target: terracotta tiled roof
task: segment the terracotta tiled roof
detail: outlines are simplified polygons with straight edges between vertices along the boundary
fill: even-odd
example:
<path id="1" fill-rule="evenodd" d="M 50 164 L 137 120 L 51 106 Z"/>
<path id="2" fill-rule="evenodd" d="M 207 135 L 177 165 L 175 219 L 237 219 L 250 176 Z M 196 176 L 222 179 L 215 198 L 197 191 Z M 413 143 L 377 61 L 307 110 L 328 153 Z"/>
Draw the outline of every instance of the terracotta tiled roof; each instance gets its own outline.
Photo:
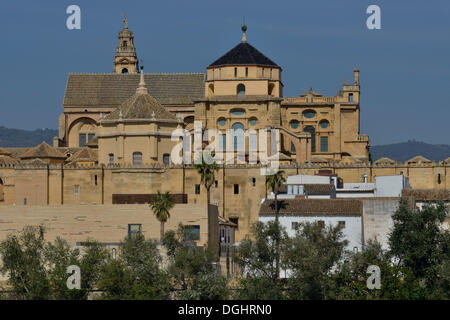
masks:
<path id="1" fill-rule="evenodd" d="M 278 65 L 274 62 L 268 58 L 254 47 L 247 42 L 241 42 L 221 57 L 208 66 L 213 67 L 227 65 L 254 65 L 267 66 L 278 67 Z"/>
<path id="2" fill-rule="evenodd" d="M 69 74 L 63 103 L 64 107 L 78 106 L 83 107 L 96 106 L 113 107 L 117 107 L 134 94 L 139 82 L 139 74 Z M 162 105 L 183 104 L 193 104 L 193 100 L 199 99 L 204 97 L 204 73 L 199 73 L 183 74 L 145 74 L 145 80 L 149 93 L 159 101 Z"/>
<path id="3" fill-rule="evenodd" d="M 45 142 L 42 142 L 42 143 L 35 147 L 30 149 L 26 152 L 21 155 L 20 157 L 21 159 L 40 158 L 65 158 L 67 157 L 55 148 L 52 147 Z"/>
<path id="4" fill-rule="evenodd" d="M 20 162 L 16 159 L 6 155 L 1 155 L 0 158 L 0 165 L 14 165 L 19 163 Z"/>
<path id="5" fill-rule="evenodd" d="M 403 190 L 402 191 L 402 196 L 405 197 L 412 197 L 417 201 L 436 201 L 440 200 L 445 201 L 450 201 L 450 189 L 437 190 L 431 189 L 405 189 Z"/>
<path id="6" fill-rule="evenodd" d="M 432 161 L 422 156 L 416 156 L 406 161 L 406 163 L 432 163 Z"/>
<path id="7" fill-rule="evenodd" d="M 135 93 L 132 97 L 128 99 L 117 109 L 106 116 L 104 120 L 129 119 L 152 119 L 154 115 L 155 119 L 164 119 L 177 120 L 176 116 L 172 113 L 168 111 L 154 98 L 148 94 L 141 94 Z"/>
<path id="8" fill-rule="evenodd" d="M 72 163 L 81 162 L 96 162 L 98 159 L 98 151 L 90 148 L 82 148 L 84 149 L 78 151 L 74 154 L 68 159 L 68 162 Z"/>
<path id="9" fill-rule="evenodd" d="M 396 162 L 395 160 L 385 157 L 383 157 L 379 159 L 374 162 L 374 164 L 395 164 Z"/>
<path id="10" fill-rule="evenodd" d="M 7 156 L 11 155 L 11 151 L 10 153 L 8 150 L 1 148 L 0 149 L 0 156 L 3 155 Z"/>
<path id="11" fill-rule="evenodd" d="M 284 204 L 280 210 L 280 215 L 362 215 L 362 201 L 351 199 L 287 199 L 282 202 Z M 260 211 L 260 215 L 274 215 L 275 213 L 274 200 L 266 200 L 261 206 Z"/>

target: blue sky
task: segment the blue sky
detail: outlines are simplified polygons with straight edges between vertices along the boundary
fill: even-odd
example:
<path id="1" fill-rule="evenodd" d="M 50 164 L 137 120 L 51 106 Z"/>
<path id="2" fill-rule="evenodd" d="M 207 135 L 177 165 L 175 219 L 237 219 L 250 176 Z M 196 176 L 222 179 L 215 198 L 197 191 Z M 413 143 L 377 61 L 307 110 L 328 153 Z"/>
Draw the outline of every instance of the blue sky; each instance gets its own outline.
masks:
<path id="1" fill-rule="evenodd" d="M 240 26 L 245 15 L 248 41 L 283 68 L 284 96 L 297 96 L 312 86 L 314 90 L 326 95 L 335 95 L 345 79 L 353 81 L 353 67 L 361 68 L 361 132 L 370 135 L 372 145 L 398 142 L 414 139 L 432 143 L 450 143 L 450 2 L 446 0 L 421 1 L 413 0 L 378 1 L 350 0 L 314 0 L 278 1 L 254 0 L 132 1 L 87 1 L 81 0 L 15 1 L 3 2 L 0 11 L 0 25 L 2 32 L 0 52 L 1 69 L 0 86 L 0 126 L 29 129 L 42 128 L 57 128 L 57 119 L 62 110 L 62 101 L 68 72 L 108 73 L 112 71 L 117 35 L 122 26 L 121 12 L 126 12 L 130 28 L 134 33 L 139 58 L 144 60 L 146 72 L 204 72 L 207 66 L 239 42 L 241 37 Z M 366 26 L 366 9 L 371 3 L 381 7 L 382 30 L 368 30 Z M 66 7 L 75 3 L 81 7 L 81 30 L 67 30 L 66 25 Z"/>

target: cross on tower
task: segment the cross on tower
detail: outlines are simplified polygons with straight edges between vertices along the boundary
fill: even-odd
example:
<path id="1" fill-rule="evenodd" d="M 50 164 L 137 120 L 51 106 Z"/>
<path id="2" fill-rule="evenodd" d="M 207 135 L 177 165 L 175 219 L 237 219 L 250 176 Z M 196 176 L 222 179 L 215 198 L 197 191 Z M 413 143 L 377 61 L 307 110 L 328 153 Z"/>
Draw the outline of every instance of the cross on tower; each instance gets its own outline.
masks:
<path id="1" fill-rule="evenodd" d="M 123 13 L 121 15 L 123 18 L 124 28 L 127 29 L 128 27 L 128 18 L 127 20 L 126 15 L 127 14 Z"/>

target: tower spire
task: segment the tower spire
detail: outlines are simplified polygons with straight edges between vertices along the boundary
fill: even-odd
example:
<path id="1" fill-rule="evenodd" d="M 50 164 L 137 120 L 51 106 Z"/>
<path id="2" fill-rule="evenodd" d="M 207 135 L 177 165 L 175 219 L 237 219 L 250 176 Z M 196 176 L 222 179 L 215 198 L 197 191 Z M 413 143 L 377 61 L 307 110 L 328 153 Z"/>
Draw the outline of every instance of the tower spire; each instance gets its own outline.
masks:
<path id="1" fill-rule="evenodd" d="M 123 12 L 122 16 L 123 18 L 123 29 L 119 32 L 118 37 L 118 44 L 116 49 L 116 53 L 114 61 L 114 72 L 126 74 L 127 73 L 138 73 L 138 65 L 139 67 L 136 51 L 134 44 L 134 35 L 132 31 L 128 29 L 128 20 Z"/>
<path id="2" fill-rule="evenodd" d="M 139 85 L 136 91 L 136 93 L 141 95 L 148 94 L 148 90 L 147 90 L 145 81 L 144 76 L 144 70 L 143 72 L 144 67 L 142 66 L 141 65 L 140 80 Z"/>

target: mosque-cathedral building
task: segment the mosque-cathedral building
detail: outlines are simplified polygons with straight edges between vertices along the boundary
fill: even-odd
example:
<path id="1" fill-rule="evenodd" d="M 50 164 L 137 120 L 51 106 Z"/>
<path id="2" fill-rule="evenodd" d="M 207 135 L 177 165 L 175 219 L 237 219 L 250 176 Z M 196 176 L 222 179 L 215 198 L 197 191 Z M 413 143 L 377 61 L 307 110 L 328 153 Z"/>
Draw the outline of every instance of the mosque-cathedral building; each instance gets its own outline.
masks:
<path id="1" fill-rule="evenodd" d="M 450 189 L 450 158 L 437 163 L 419 156 L 402 163 L 386 158 L 371 162 L 369 136 L 360 132 L 360 88 L 359 69 L 355 68 L 353 81 L 343 84 L 335 96 L 324 96 L 310 89 L 296 97 L 283 97 L 282 68 L 251 45 L 246 38 L 247 26 L 242 26 L 242 40 L 231 50 L 208 66 L 205 73 L 145 74 L 139 66 L 133 34 L 125 18 L 123 29 L 119 32 L 113 72 L 106 74 L 69 74 L 63 102 L 63 112 L 59 118 L 59 136 L 54 138 L 53 146 L 43 143 L 33 148 L 0 148 L 0 205 L 116 204 L 145 202 L 159 190 L 171 192 L 178 203 L 206 203 L 206 192 L 193 165 L 174 164 L 171 160 L 171 151 L 178 142 L 170 137 L 176 128 L 194 132 L 194 122 L 200 121 L 203 129 L 214 129 L 221 133 L 219 144 L 221 148 L 235 144 L 234 134 L 246 130 L 277 129 L 279 133 L 278 156 L 280 165 L 287 175 L 302 174 L 337 174 L 344 182 L 360 182 L 366 177 L 370 183 L 375 176 L 402 174 L 409 178 L 412 189 Z M 249 226 L 257 220 L 261 199 L 266 197 L 265 176 L 260 174 L 261 163 L 245 164 L 221 164 L 211 194 L 211 202 L 218 206 L 220 215 L 238 225 L 236 236 L 237 241 L 249 233 Z M 255 142 L 251 135 L 244 135 L 242 144 L 246 154 Z M 232 132 L 231 138 L 225 132 Z"/>

